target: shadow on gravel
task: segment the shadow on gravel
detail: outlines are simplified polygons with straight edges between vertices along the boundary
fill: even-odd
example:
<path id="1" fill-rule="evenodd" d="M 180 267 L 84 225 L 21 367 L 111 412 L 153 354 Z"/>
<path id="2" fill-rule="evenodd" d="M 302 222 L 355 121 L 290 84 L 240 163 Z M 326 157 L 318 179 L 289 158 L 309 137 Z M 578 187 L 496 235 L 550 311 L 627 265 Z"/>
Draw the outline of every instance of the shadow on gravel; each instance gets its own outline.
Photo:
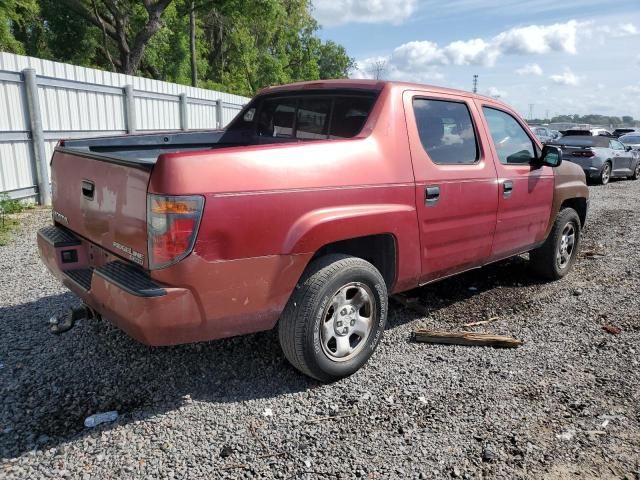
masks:
<path id="1" fill-rule="evenodd" d="M 83 425 L 84 418 L 92 413 L 117 410 L 121 413 L 119 423 L 143 419 L 179 408 L 188 394 L 193 400 L 220 403 L 273 397 L 285 393 L 297 392 L 316 387 L 318 383 L 299 374 L 287 364 L 280 350 L 275 331 L 198 344 L 157 348 L 141 345 L 104 321 L 84 320 L 64 335 L 54 336 L 48 332 L 47 318 L 79 302 L 71 293 L 42 298 L 34 302 L 0 309 L 0 379 L 2 387 L 2 401 L 0 405 L 0 458 L 14 457 L 35 448 L 50 448 L 66 441 L 72 436 L 89 434 Z M 535 285 L 524 259 L 516 258 L 410 292 L 421 297 L 427 307 L 436 311 L 498 286 L 513 286 L 513 298 L 521 296 L 518 286 Z M 399 315 L 390 315 L 389 329 L 400 325 Z M 407 316 L 411 321 L 418 314 Z"/>
<path id="2" fill-rule="evenodd" d="M 406 296 L 420 298 L 421 309 L 427 314 L 434 314 L 439 311 L 469 300 L 485 292 L 496 290 L 499 294 L 499 298 L 486 302 L 486 305 L 477 305 L 480 309 L 484 308 L 485 317 L 471 320 L 483 320 L 491 316 L 500 314 L 502 310 L 507 309 L 511 312 L 530 308 L 530 300 L 523 292 L 523 288 L 546 284 L 531 271 L 528 260 L 522 257 L 514 257 L 487 266 L 479 269 L 475 269 L 423 287 L 417 288 L 405 293 Z M 401 316 L 391 314 L 387 328 L 393 328 L 404 322 Z"/>

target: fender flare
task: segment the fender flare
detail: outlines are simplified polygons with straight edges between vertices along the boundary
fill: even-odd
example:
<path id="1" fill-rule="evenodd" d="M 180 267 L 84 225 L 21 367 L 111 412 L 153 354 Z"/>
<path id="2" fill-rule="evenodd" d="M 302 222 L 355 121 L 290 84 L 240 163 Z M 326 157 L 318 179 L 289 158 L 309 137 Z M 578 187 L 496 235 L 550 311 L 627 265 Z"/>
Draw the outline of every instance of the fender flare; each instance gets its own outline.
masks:
<path id="1" fill-rule="evenodd" d="M 282 253 L 287 254 L 313 253 L 323 246 L 337 241 L 377 234 L 393 234 L 399 242 L 406 227 L 405 223 L 413 222 L 412 225 L 415 229 L 416 213 L 414 206 L 399 204 L 363 204 L 359 205 L 331 207 L 313 210 L 302 215 L 291 227 L 286 236 Z"/>

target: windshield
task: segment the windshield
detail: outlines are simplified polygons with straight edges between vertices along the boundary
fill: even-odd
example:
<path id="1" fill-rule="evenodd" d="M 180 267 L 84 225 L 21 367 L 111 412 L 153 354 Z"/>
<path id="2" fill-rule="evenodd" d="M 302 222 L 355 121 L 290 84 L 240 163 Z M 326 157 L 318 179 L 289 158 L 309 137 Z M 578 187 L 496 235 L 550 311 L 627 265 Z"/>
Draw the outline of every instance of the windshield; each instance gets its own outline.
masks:
<path id="1" fill-rule="evenodd" d="M 284 142 L 351 138 L 359 134 L 366 122 L 377 97 L 377 92 L 360 91 L 356 92 L 305 92 L 292 92 L 261 96 L 253 100 L 243 113 L 237 117 L 227 129 L 220 140 L 221 143 L 252 144 L 277 143 Z"/>

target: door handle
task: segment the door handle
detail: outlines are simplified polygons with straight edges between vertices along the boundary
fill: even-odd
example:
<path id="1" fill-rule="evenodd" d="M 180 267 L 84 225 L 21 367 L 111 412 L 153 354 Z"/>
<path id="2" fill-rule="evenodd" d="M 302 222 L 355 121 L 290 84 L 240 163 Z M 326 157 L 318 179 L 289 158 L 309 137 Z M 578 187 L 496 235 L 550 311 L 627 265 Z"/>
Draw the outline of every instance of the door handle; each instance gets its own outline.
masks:
<path id="1" fill-rule="evenodd" d="M 425 189 L 425 206 L 431 206 L 437 203 L 439 199 L 440 193 L 440 186 L 427 186 Z"/>
<path id="2" fill-rule="evenodd" d="M 510 180 L 505 180 L 503 183 L 503 196 L 508 199 L 511 195 L 513 190 L 513 182 Z"/>

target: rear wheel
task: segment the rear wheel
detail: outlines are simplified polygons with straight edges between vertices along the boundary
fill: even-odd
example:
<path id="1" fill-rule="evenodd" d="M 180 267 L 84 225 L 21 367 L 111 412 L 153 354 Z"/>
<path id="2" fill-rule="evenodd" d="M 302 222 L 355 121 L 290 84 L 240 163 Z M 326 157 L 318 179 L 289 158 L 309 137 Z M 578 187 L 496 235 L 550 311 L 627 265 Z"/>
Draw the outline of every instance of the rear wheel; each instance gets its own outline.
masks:
<path id="1" fill-rule="evenodd" d="M 381 339 L 386 322 L 388 302 L 386 285 L 380 272 L 370 263 L 360 258 L 334 254 L 323 257 L 310 264 L 294 291 L 283 313 L 278 326 L 280 343 L 285 356 L 293 366 L 303 373 L 324 382 L 329 382 L 352 374 L 367 362 Z"/>
<path id="2" fill-rule="evenodd" d="M 600 185 L 605 185 L 609 183 L 611 176 L 611 170 L 612 168 L 610 163 L 609 162 L 605 162 L 600 173 L 599 180 Z"/>
<path id="3" fill-rule="evenodd" d="M 564 277 L 570 270 L 576 258 L 580 241 L 580 220 L 576 211 L 570 208 L 567 208 L 560 211 L 555 221 L 551 231 L 547 239 L 543 245 L 537 249 L 530 252 L 530 262 L 532 267 L 538 274 L 547 279 L 552 280 L 556 280 Z"/>

